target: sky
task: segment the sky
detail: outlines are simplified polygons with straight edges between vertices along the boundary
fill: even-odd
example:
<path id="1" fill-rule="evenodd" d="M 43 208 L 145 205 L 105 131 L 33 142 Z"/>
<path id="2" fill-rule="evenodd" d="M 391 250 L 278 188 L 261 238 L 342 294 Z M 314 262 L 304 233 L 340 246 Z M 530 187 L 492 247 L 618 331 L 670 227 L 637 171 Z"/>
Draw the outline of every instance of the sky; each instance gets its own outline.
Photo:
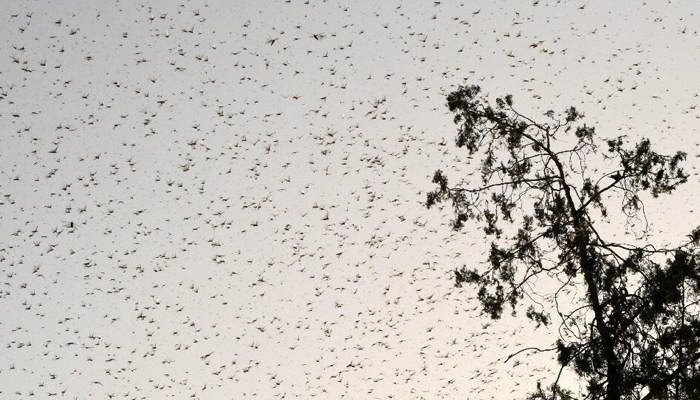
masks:
<path id="1" fill-rule="evenodd" d="M 495 399 L 523 397 L 540 380 L 550 384 L 558 372 L 552 353 L 525 353 L 506 362 L 507 356 L 527 346 L 549 347 L 557 334 L 526 322 L 522 314 L 493 321 L 480 314 L 473 287 L 454 288 L 453 269 L 486 262 L 487 240 L 475 226 L 453 233 L 448 208 L 426 210 L 424 203 L 435 169 L 466 183 L 477 166 L 453 144 L 457 129 L 446 106 L 446 95 L 463 84 L 479 84 L 487 99 L 512 93 L 517 109 L 534 118 L 575 106 L 603 138 L 627 135 L 632 142 L 646 136 L 663 152 L 687 151 L 689 182 L 669 198 L 646 199 L 651 241 L 677 244 L 696 225 L 699 89 L 695 73 L 700 62 L 698 5 L 691 1 L 417 1 L 238 1 L 3 2 L 0 6 L 0 195 L 0 334 L 4 347 L 0 361 L 0 397 L 5 398 L 162 398 Z M 623 220 L 600 221 L 611 234 L 624 235 Z M 566 375 L 566 384 L 576 392 L 578 382 Z"/>

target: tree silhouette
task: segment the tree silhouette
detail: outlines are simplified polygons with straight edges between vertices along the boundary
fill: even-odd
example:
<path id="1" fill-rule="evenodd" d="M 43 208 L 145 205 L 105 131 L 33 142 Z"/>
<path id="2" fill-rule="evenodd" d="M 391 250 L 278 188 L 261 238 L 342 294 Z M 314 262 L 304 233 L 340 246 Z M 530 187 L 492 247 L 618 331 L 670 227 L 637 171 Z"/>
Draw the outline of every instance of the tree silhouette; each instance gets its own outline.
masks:
<path id="1" fill-rule="evenodd" d="M 539 122 L 516 111 L 511 95 L 496 99 L 495 108 L 480 96 L 479 86 L 465 86 L 448 95 L 447 104 L 459 129 L 455 144 L 480 161 L 481 180 L 476 186 L 464 181 L 452 187 L 439 169 L 432 178 L 437 188 L 427 195 L 427 208 L 445 201 L 453 206 L 452 228 L 459 231 L 467 222 L 475 222 L 492 240 L 486 268 L 463 267 L 455 269 L 455 285 L 469 284 L 476 287 L 483 312 L 497 320 L 508 306 L 515 313 L 521 302 L 529 303 L 525 314 L 539 327 L 558 323 L 559 337 L 553 348 L 561 368 L 553 384 L 546 388 L 539 385 L 529 399 L 574 398 L 558 384 L 563 368 L 571 368 L 586 384 L 585 399 L 700 399 L 700 271 L 697 248 L 700 243 L 700 227 L 694 230 L 687 241 L 674 248 L 658 248 L 642 241 L 649 238 L 642 235 L 631 243 L 611 241 L 595 222 L 610 219 L 607 204 L 614 204 L 627 228 L 641 222 L 643 234 L 648 229 L 642 198 L 645 191 L 653 197 L 669 193 L 688 179 L 680 164 L 687 154 L 662 155 L 654 151 L 648 138 L 631 145 L 625 136 L 608 139 L 597 138 L 594 128 L 581 123 L 582 116 L 573 106 L 557 117 L 553 111 L 546 112 L 546 122 Z M 550 299 L 553 306 L 548 308 L 533 299 L 534 294 Z M 588 164 L 607 165 L 610 169 L 602 173 Z M 573 294 L 578 287 L 585 288 L 585 297 Z"/>

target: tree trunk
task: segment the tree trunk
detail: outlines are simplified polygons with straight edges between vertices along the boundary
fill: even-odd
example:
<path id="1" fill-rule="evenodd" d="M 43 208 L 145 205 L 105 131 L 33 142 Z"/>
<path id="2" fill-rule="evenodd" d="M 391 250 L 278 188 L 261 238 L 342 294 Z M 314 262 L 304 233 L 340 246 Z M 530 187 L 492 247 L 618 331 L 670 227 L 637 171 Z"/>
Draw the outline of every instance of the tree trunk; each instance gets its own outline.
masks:
<path id="1" fill-rule="evenodd" d="M 621 399 L 620 386 L 622 376 L 615 351 L 615 343 L 606 323 L 604 317 L 604 313 L 599 299 L 598 288 L 595 278 L 595 270 L 593 262 L 587 254 L 587 244 L 583 243 L 579 245 L 579 254 L 581 265 L 586 283 L 588 288 L 588 294 L 594 313 L 595 321 L 595 325 L 600 335 L 603 348 L 603 353 L 606 361 L 607 379 L 606 400 L 617 400 Z"/>
<path id="2" fill-rule="evenodd" d="M 576 234 L 575 243 L 577 248 L 579 261 L 587 287 L 588 296 L 594 312 L 595 324 L 601 339 L 606 365 L 607 384 L 605 400 L 621 400 L 620 384 L 623 376 L 615 352 L 615 341 L 605 321 L 603 309 L 600 302 L 598 287 L 596 280 L 595 260 L 590 257 L 588 251 L 590 241 L 579 211 L 571 193 L 571 188 L 566 179 L 563 166 L 556 155 L 547 146 L 545 150 L 549 153 L 559 172 L 559 178 L 567 200 L 573 222 L 573 227 Z"/>

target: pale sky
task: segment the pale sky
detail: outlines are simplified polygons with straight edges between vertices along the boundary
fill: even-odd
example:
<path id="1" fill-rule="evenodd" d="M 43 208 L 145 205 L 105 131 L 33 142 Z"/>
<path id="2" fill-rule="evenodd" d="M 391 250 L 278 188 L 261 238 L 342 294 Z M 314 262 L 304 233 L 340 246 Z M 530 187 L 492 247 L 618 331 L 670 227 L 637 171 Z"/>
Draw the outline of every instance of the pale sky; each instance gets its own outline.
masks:
<path id="1" fill-rule="evenodd" d="M 551 354 L 522 355 L 504 363 L 508 355 L 529 344 L 548 348 L 556 336 L 517 317 L 492 322 L 479 314 L 473 288 L 453 288 L 452 270 L 463 265 L 475 266 L 486 260 L 484 235 L 472 228 L 456 234 L 449 229 L 449 210 L 427 210 L 422 206 L 436 168 L 458 181 L 476 168 L 453 144 L 456 131 L 444 97 L 461 84 L 478 84 L 490 98 L 511 93 L 520 111 L 539 119 L 547 111 L 576 106 L 601 136 L 648 137 L 664 151 L 687 150 L 690 182 L 673 196 L 646 205 L 654 241 L 676 243 L 696 225 L 699 103 L 696 70 L 700 64 L 699 7 L 695 1 L 534 1 L 289 1 L 3 2 L 0 6 L 0 128 L 0 335 L 4 346 L 0 360 L 0 399 L 46 398 L 53 393 L 69 398 L 166 398 L 481 399 L 523 397 L 537 382 L 551 383 L 557 371 Z"/>

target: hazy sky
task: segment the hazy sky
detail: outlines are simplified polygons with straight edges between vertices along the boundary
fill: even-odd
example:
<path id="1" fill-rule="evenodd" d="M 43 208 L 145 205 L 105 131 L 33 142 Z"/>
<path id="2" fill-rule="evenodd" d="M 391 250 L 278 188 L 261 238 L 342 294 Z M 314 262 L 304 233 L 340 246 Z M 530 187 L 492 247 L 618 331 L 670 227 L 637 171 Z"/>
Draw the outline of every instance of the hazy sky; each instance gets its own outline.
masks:
<path id="1" fill-rule="evenodd" d="M 549 346 L 554 336 L 515 317 L 492 323 L 479 313 L 472 288 L 453 288 L 452 269 L 485 261 L 485 240 L 479 231 L 451 232 L 449 210 L 425 210 L 422 204 L 436 168 L 459 180 L 476 167 L 452 144 L 456 131 L 444 97 L 461 84 L 479 84 L 490 97 L 511 93 L 519 110 L 534 117 L 576 105 L 601 136 L 649 137 L 667 152 L 683 149 L 689 153 L 690 182 L 674 196 L 647 205 L 654 240 L 676 242 L 696 226 L 698 133 L 699 6 L 695 2 L 581 1 L 290 1 L 86 2 L 7 1 L 0 4 L 0 129 L 0 335 L 5 345 L 0 362 L 0 398 L 45 398 L 53 392 L 68 398 L 229 398 L 480 399 L 516 397 L 553 378 L 551 353 L 518 357 L 504 364 L 505 357 L 526 345 Z"/>

